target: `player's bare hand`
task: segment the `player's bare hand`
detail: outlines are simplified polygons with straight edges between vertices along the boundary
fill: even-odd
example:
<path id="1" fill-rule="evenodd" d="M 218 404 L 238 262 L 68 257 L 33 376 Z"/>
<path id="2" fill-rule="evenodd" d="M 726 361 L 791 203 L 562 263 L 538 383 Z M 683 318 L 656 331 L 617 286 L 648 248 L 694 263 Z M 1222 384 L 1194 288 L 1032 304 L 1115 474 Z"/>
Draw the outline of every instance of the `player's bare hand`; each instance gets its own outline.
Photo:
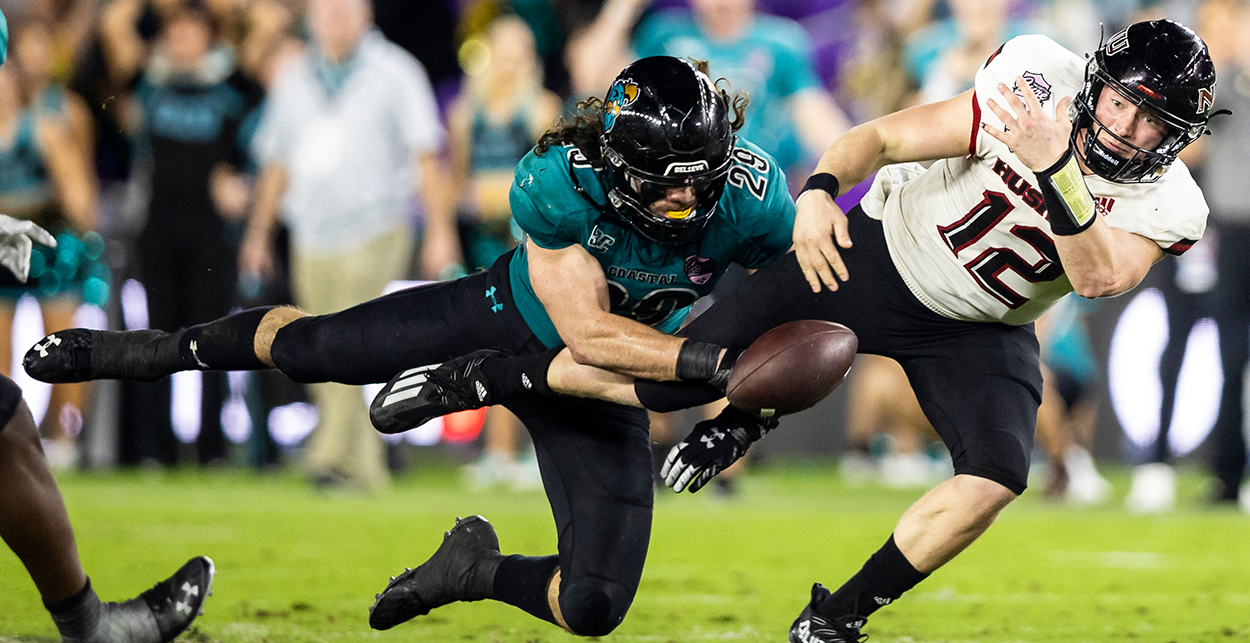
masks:
<path id="1" fill-rule="evenodd" d="M 809 190 L 801 195 L 797 202 L 797 212 L 793 236 L 794 250 L 800 267 L 813 292 L 820 292 L 822 285 L 832 290 L 837 290 L 839 281 L 849 281 L 849 274 L 837 248 L 850 248 L 852 244 L 848 229 L 848 219 L 829 194 L 820 190 Z"/>
<path id="2" fill-rule="evenodd" d="M 1072 125 L 1068 117 L 1068 107 L 1072 98 L 1064 98 L 1057 103 L 1054 118 L 1046 116 L 1034 91 L 1023 77 L 1017 76 L 1015 80 L 1015 90 L 999 82 L 998 89 L 1003 98 L 1002 102 L 991 97 L 986 101 L 989 108 L 1005 126 L 1005 132 L 982 120 L 981 128 L 989 135 L 1004 143 L 1026 166 L 1035 171 L 1045 170 L 1059 160 L 1068 148 Z"/>

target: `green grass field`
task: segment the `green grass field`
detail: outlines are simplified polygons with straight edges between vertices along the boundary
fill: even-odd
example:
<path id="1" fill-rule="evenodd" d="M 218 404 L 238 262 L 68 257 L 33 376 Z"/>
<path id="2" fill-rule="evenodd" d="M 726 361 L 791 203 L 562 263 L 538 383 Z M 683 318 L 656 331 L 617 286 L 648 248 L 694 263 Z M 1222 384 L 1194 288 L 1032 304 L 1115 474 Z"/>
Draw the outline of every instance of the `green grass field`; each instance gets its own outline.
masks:
<path id="1" fill-rule="evenodd" d="M 577 639 L 508 606 L 491 602 L 452 605 L 385 633 L 367 628 L 367 608 L 389 575 L 426 559 L 457 515 L 484 514 L 497 526 L 505 553 L 547 554 L 554 551 L 554 531 L 543 493 L 465 493 L 451 464 L 422 463 L 385 494 L 369 497 L 317 495 L 293 474 L 258 476 L 239 471 L 166 473 L 75 474 L 60 479 L 86 567 L 103 599 L 121 599 L 135 595 L 194 555 L 208 554 L 219 570 L 205 614 L 181 640 L 205 643 L 334 641 L 563 642 Z M 1033 491 L 1012 505 L 980 542 L 892 606 L 875 614 L 866 630 L 874 643 L 1121 641 L 1186 643 L 1250 641 L 1250 516 L 1203 506 L 1203 478 L 1192 472 L 1182 477 L 1180 509 L 1162 517 L 1132 517 L 1117 505 L 1077 510 L 1050 503 Z M 607 640 L 623 642 L 784 641 L 789 624 L 804 605 L 813 580 L 836 586 L 885 540 L 898 516 L 920 492 L 845 486 L 829 463 L 772 463 L 745 478 L 739 499 L 724 502 L 707 493 L 659 498 L 648 565 L 630 615 Z M 7 549 L 0 557 L 0 641 L 57 641 L 53 627 L 20 563 Z M 1120 499 L 1127 490 L 1127 471 L 1111 471 Z"/>

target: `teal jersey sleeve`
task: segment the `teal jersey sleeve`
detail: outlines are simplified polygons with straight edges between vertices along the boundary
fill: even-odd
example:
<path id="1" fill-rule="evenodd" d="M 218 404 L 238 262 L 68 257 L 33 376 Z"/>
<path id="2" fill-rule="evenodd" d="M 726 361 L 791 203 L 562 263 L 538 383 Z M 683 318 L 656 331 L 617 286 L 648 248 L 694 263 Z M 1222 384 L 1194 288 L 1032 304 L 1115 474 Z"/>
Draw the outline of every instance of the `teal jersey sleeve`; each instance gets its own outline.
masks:
<path id="1" fill-rule="evenodd" d="M 726 193 L 720 202 L 725 211 L 719 214 L 721 219 L 737 233 L 741 239 L 737 244 L 733 261 L 747 268 L 758 268 L 768 264 L 785 254 L 792 244 L 792 235 L 796 210 L 794 201 L 790 195 L 784 171 L 773 158 L 753 143 L 739 137 L 734 153 L 734 163 L 730 171 Z"/>
<path id="2" fill-rule="evenodd" d="M 518 226 L 537 246 L 548 249 L 560 249 L 579 243 L 584 236 L 588 217 L 594 214 L 594 205 L 576 191 L 572 171 L 586 175 L 578 181 L 588 183 L 590 188 L 599 191 L 598 181 L 588 163 L 579 168 L 576 159 L 582 158 L 576 148 L 565 146 L 551 148 L 541 156 L 531 150 L 517 165 L 509 197 L 514 220 Z"/>

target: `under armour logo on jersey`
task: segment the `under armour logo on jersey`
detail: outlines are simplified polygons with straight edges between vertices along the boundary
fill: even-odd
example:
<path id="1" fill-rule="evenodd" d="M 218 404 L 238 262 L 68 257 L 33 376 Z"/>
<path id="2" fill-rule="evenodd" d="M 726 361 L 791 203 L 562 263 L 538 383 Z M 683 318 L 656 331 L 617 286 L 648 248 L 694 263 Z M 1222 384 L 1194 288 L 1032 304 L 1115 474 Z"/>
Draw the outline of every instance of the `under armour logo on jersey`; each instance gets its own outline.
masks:
<path id="1" fill-rule="evenodd" d="M 615 242 L 614 237 L 608 235 L 601 231 L 597 224 L 593 229 L 586 245 L 590 248 L 602 252 L 606 252 Z"/>
<path id="2" fill-rule="evenodd" d="M 210 367 L 198 357 L 198 344 L 196 340 L 191 340 L 189 344 L 189 349 L 199 368 L 203 370 L 210 370 Z"/>
<path id="3" fill-rule="evenodd" d="M 490 298 L 492 302 L 491 311 L 497 314 L 503 307 L 496 298 L 495 294 L 497 290 L 494 285 L 485 291 L 485 296 Z"/>
<path id="4" fill-rule="evenodd" d="M 714 448 L 716 442 L 724 438 L 725 434 L 722 430 L 716 429 L 711 434 L 705 435 L 700 437 L 700 441 L 705 443 L 708 449 Z"/>
<path id="5" fill-rule="evenodd" d="M 193 596 L 198 597 L 200 593 L 200 587 L 194 586 L 189 582 L 184 582 L 181 588 L 183 595 L 183 600 L 177 601 L 175 604 L 176 611 L 190 613 L 191 611 L 190 601 Z"/>
<path id="6" fill-rule="evenodd" d="M 60 345 L 62 340 L 54 334 L 47 336 L 42 342 L 36 344 L 34 348 L 39 352 L 40 357 L 47 357 L 47 350 L 54 345 Z"/>

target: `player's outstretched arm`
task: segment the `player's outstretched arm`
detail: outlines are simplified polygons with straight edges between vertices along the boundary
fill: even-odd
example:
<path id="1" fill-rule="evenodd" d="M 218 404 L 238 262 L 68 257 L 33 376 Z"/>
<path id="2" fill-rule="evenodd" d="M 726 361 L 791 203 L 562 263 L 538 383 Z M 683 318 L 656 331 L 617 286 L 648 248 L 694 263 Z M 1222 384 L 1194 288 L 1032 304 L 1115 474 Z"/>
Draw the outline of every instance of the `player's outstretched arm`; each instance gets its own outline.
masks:
<path id="1" fill-rule="evenodd" d="M 967 153 L 973 116 L 973 91 L 969 91 L 946 101 L 911 108 L 859 125 L 838 138 L 823 155 L 807 185 L 816 189 L 805 189 L 798 199 L 793 238 L 796 258 L 813 292 L 819 292 L 822 286 L 836 291 L 839 282 L 851 278 L 836 248 L 850 248 L 852 243 L 848 233 L 846 216 L 832 199 L 888 164 L 956 157 Z"/>
<path id="2" fill-rule="evenodd" d="M 576 363 L 600 368 L 629 376 L 661 381 L 677 380 L 677 361 L 684 339 L 665 334 L 635 321 L 610 312 L 607 282 L 600 265 L 583 247 L 575 245 L 556 250 L 542 248 L 531 241 L 527 243 L 530 278 L 535 292 Z"/>
<path id="3" fill-rule="evenodd" d="M 550 389 L 553 393 L 578 397 L 594 398 L 637 407 L 642 406 L 635 391 L 635 377 L 629 376 L 588 365 L 578 364 L 573 358 L 569 350 L 565 348 L 552 361 L 548 369 L 547 382 Z"/>

